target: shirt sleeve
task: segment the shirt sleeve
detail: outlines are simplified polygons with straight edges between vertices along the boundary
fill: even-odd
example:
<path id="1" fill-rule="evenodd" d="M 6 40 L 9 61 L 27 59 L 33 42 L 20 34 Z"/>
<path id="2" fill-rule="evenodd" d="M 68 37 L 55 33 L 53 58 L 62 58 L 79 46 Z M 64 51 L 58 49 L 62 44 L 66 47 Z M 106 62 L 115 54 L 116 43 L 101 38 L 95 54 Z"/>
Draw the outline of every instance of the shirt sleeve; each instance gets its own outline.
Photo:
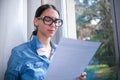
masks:
<path id="1" fill-rule="evenodd" d="M 6 71 L 4 76 L 4 80 L 20 80 L 19 73 L 21 66 L 21 64 L 19 60 L 19 56 L 16 54 L 20 53 L 16 50 L 14 48 L 11 52 L 11 55 L 8 62 Z"/>

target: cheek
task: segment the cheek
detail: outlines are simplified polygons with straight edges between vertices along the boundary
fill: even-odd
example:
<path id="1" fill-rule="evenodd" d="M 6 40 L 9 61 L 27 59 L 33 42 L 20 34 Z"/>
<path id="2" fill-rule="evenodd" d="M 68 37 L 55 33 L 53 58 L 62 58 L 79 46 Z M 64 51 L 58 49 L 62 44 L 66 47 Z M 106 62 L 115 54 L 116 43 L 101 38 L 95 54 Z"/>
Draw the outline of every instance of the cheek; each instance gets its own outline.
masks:
<path id="1" fill-rule="evenodd" d="M 47 30 L 47 26 L 45 26 L 45 25 L 41 23 L 41 24 L 38 25 L 38 30 L 41 32 L 46 32 Z"/>
<path id="2" fill-rule="evenodd" d="M 39 28 L 37 29 L 40 29 L 44 28 L 44 23 L 40 22 L 39 22 L 37 27 Z"/>

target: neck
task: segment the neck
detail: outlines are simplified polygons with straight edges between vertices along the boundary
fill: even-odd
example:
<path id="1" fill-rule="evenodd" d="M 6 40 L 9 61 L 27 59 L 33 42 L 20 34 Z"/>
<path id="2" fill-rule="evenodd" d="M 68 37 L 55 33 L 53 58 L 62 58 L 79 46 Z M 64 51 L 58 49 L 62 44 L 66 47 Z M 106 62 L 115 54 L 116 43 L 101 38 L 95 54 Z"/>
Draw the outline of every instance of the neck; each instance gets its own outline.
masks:
<path id="1" fill-rule="evenodd" d="M 40 34 L 38 35 L 37 36 L 39 40 L 43 46 L 44 47 L 39 50 L 38 48 L 39 51 L 38 52 L 39 55 L 44 55 L 49 59 L 50 59 L 51 53 L 52 48 L 50 43 L 51 37 L 47 37 L 43 35 Z"/>
<path id="2" fill-rule="evenodd" d="M 47 37 L 42 35 L 37 35 L 37 36 L 39 40 L 43 46 L 44 47 L 46 48 L 50 47 L 50 43 L 51 37 Z"/>

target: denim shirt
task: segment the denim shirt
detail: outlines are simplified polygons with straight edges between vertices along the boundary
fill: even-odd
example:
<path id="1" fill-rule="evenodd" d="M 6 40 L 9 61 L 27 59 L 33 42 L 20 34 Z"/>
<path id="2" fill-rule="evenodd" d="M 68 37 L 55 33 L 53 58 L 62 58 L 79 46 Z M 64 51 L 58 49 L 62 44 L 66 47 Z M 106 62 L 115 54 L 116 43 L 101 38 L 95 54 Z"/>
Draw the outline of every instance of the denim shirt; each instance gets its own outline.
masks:
<path id="1" fill-rule="evenodd" d="M 11 53 L 12 53 L 9 59 L 7 69 L 5 73 L 4 80 L 43 80 L 45 76 L 51 60 L 56 49 L 56 45 L 51 41 L 52 48 L 51 55 L 50 59 L 49 59 L 44 55 L 38 55 L 37 50 L 38 49 L 43 47 L 42 45 L 36 36 L 33 36 L 33 39 L 30 41 L 22 44 L 12 49 Z"/>

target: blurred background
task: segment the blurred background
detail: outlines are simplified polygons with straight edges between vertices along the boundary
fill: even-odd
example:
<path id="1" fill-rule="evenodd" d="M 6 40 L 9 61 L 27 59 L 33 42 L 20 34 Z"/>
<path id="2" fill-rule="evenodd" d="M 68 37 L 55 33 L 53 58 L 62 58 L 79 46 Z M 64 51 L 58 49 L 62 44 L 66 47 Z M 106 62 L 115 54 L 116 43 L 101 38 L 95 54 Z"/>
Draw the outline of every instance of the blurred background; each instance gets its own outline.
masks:
<path id="1" fill-rule="evenodd" d="M 86 66 L 85 70 L 88 74 L 87 76 L 87 80 L 119 80 L 120 78 L 120 61 L 120 32 L 120 15 L 119 17 L 120 12 L 119 7 L 120 9 L 120 0 L 0 0 L 0 80 L 3 80 L 5 71 L 7 66 L 7 62 L 11 53 L 11 49 L 16 46 L 22 43 L 30 40 L 30 36 L 32 32 L 34 29 L 33 20 L 35 12 L 37 8 L 38 7 L 43 4 L 49 3 L 50 4 L 54 4 L 60 12 L 61 16 L 59 17 L 62 18 L 64 22 L 63 26 L 58 29 L 57 33 L 52 39 L 58 44 L 61 37 L 73 38 L 79 40 L 95 41 L 99 41 L 102 42 L 102 45 L 91 60 L 88 66 Z"/>

